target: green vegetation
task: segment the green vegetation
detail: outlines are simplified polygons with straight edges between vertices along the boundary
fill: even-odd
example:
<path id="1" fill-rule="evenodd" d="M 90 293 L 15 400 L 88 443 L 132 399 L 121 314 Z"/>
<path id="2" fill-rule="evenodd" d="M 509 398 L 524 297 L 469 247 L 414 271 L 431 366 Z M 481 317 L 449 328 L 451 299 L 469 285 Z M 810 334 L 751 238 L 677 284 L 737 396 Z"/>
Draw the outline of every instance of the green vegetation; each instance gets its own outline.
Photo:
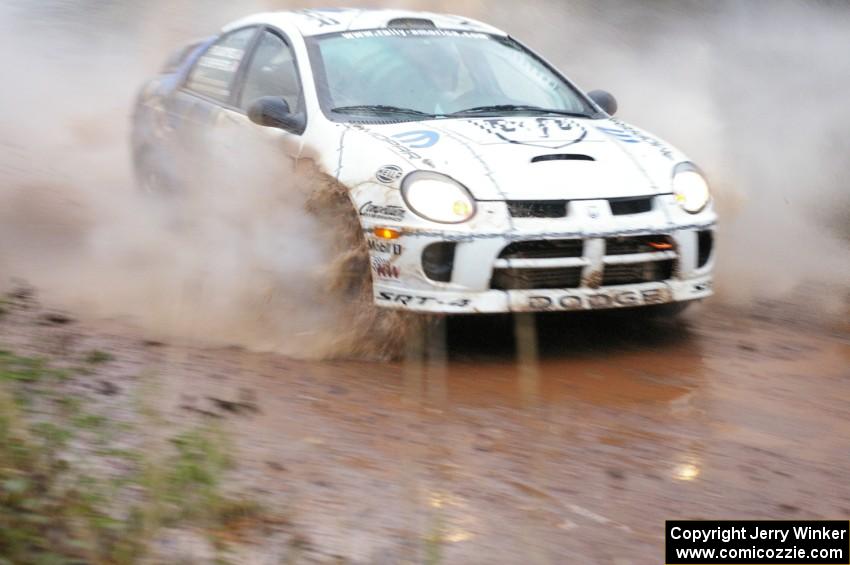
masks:
<path id="1" fill-rule="evenodd" d="M 443 538 L 444 534 L 444 522 L 440 515 L 434 515 L 432 519 L 430 530 L 427 535 L 423 537 L 424 549 L 424 563 L 427 565 L 439 565 L 442 561 L 443 550 L 444 542 Z"/>
<path id="2" fill-rule="evenodd" d="M 85 361 L 90 364 L 94 365 L 107 363 L 114 360 L 114 356 L 110 353 L 98 350 L 93 350 L 86 355 Z"/>
<path id="3" fill-rule="evenodd" d="M 98 507 L 102 504 L 97 490 L 92 488 L 92 480 L 82 476 L 75 477 L 70 465 L 60 454 L 72 433 L 51 423 L 27 424 L 17 405 L 4 393 L 0 399 L 0 554 L 7 563 L 127 562 L 142 550 L 134 544 L 132 532 L 132 525 L 121 526 Z"/>
<path id="4" fill-rule="evenodd" d="M 85 410 L 86 401 L 59 387 L 69 374 L 50 367 L 46 359 L 24 357 L 0 350 L 0 565 L 37 563 L 50 564 L 80 563 L 109 564 L 135 563 L 145 556 L 157 535 L 166 527 L 190 527 L 207 535 L 213 547 L 222 550 L 248 528 L 263 524 L 268 518 L 257 503 L 222 493 L 223 476 L 233 466 L 222 431 L 206 425 L 178 433 L 154 456 L 153 450 L 112 447 L 99 431 L 128 425 Z M 93 458 L 122 462 L 120 476 L 102 471 L 99 477 L 94 469 L 110 465 L 90 465 Z M 87 356 L 88 363 L 103 363 L 113 358 L 108 354 L 94 351 Z M 91 437 L 101 437 L 96 450 L 81 449 L 79 440 Z"/>
<path id="5" fill-rule="evenodd" d="M 33 383 L 53 379 L 64 380 L 68 375 L 67 371 L 49 368 L 47 360 L 42 358 L 33 358 L 17 356 L 7 351 L 0 350 L 0 384 L 4 381 L 15 381 L 27 383 Z"/>

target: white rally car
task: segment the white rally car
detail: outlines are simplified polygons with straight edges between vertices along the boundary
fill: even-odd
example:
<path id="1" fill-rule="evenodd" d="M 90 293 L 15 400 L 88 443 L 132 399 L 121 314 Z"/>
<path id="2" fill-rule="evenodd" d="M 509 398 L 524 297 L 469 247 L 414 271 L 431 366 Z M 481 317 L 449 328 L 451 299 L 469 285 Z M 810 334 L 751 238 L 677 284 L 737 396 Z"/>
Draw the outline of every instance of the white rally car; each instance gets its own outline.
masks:
<path id="1" fill-rule="evenodd" d="M 586 310 L 691 302 L 712 295 L 715 214 L 706 181 L 698 168 L 676 149 L 644 131 L 615 118 L 616 101 L 602 90 L 585 94 L 548 63 L 502 31 L 464 17 L 413 12 L 341 9 L 258 14 L 230 24 L 217 36 L 186 47 L 143 89 L 134 116 L 134 155 L 141 183 L 160 188 L 178 183 L 179 172 L 168 167 L 169 159 L 192 145 L 193 136 L 224 123 L 263 130 L 292 157 L 311 159 L 320 171 L 345 187 L 369 247 L 373 300 L 382 307 L 446 314 Z"/>

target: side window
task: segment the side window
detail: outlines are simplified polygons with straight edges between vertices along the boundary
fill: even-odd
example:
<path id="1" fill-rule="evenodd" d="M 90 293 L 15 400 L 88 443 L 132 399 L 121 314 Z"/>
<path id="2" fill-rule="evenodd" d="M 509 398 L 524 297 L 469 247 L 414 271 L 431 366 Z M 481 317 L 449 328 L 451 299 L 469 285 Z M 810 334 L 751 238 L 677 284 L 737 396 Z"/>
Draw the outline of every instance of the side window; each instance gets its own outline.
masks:
<path id="1" fill-rule="evenodd" d="M 248 28 L 228 34 L 211 46 L 199 59 L 190 74 L 186 85 L 188 89 L 224 103 L 230 100 L 235 77 L 241 62 L 256 32 L 256 28 Z"/>
<path id="2" fill-rule="evenodd" d="M 164 74 L 168 74 L 176 72 L 189 56 L 194 51 L 200 46 L 202 42 L 197 42 L 184 47 L 177 51 L 171 54 L 163 67 L 161 72 Z"/>
<path id="3" fill-rule="evenodd" d="M 273 33 L 266 31 L 258 43 L 256 50 L 248 66 L 245 74 L 243 90 L 241 96 L 241 107 L 246 110 L 254 101 L 264 96 L 273 96 L 285 98 L 292 112 L 296 112 L 301 106 L 301 89 L 293 52 L 290 46 L 280 37 Z"/>

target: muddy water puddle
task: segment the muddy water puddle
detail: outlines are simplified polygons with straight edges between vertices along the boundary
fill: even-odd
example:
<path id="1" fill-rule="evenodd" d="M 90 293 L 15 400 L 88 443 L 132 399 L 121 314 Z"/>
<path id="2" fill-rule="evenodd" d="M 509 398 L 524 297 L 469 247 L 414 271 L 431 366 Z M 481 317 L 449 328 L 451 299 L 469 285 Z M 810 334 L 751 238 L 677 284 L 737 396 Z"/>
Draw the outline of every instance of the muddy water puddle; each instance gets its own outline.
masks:
<path id="1" fill-rule="evenodd" d="M 187 366 L 214 365 L 217 374 L 203 377 L 191 371 L 167 384 L 172 398 L 204 404 L 208 398 L 254 398 L 257 411 L 227 418 L 237 436 L 244 477 L 269 498 L 290 507 L 318 547 L 369 563 L 419 562 L 434 551 L 449 563 L 563 563 L 565 559 L 636 564 L 654 560 L 660 551 L 664 518 L 749 517 L 756 518 L 825 517 L 850 513 L 848 479 L 850 374 L 846 336 L 839 332 L 800 331 L 744 316 L 730 322 L 731 311 L 706 309 L 682 324 L 627 318 L 540 319 L 533 327 L 538 337 L 530 357 L 510 320 L 465 320 L 438 331 L 424 347 L 425 357 L 392 364 L 354 362 L 312 363 L 238 351 L 204 352 L 205 360 L 186 358 Z"/>
<path id="2" fill-rule="evenodd" d="M 290 520 L 323 563 L 340 556 L 356 563 L 592 563 L 644 563 L 658 561 L 665 518 L 828 518 L 850 515 L 850 337 L 843 326 L 777 319 L 712 305 L 692 313 L 684 322 L 654 321 L 628 315 L 543 318 L 534 321 L 499 318 L 464 319 L 434 329 L 418 348 L 425 355 L 394 363 L 303 361 L 269 353 L 158 342 L 121 323 L 46 324 L 38 310 L 16 310 L 0 324 L 0 343 L 29 352 L 104 350 L 115 356 L 98 380 L 110 381 L 109 403 L 145 401 L 172 427 L 212 420 L 229 432 L 238 464 L 234 481 Z"/>

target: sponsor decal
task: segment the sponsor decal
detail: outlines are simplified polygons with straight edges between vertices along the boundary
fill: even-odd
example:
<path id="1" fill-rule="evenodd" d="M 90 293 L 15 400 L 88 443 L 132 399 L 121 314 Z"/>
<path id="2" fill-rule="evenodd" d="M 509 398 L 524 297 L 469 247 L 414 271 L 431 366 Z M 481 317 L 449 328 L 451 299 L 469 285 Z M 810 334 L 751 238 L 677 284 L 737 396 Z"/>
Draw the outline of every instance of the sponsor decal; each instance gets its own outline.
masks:
<path id="1" fill-rule="evenodd" d="M 670 290 L 666 287 L 639 291 L 635 290 L 630 290 L 614 292 L 604 292 L 582 295 L 569 294 L 558 297 L 542 296 L 531 296 L 528 300 L 529 308 L 536 310 L 579 310 L 605 308 L 615 308 L 669 303 L 673 300 Z"/>
<path id="2" fill-rule="evenodd" d="M 613 118 L 608 120 L 620 127 L 624 134 L 632 136 L 635 139 L 652 146 L 660 152 L 665 157 L 672 160 L 674 157 L 673 151 L 659 140 L 645 134 L 622 121 Z"/>
<path id="3" fill-rule="evenodd" d="M 361 124 L 357 124 L 350 126 L 353 129 L 361 131 L 366 133 L 377 140 L 389 144 L 394 149 L 396 153 L 410 160 L 422 160 L 422 156 L 407 147 L 399 141 L 369 129 Z"/>
<path id="4" fill-rule="evenodd" d="M 399 206 L 391 205 L 379 205 L 375 204 L 371 201 L 370 201 L 361 206 L 359 212 L 361 216 L 369 217 L 394 221 L 399 221 L 403 220 L 406 214 L 405 209 Z"/>
<path id="5" fill-rule="evenodd" d="M 489 39 L 486 34 L 479 32 L 440 29 L 432 28 L 407 29 L 403 28 L 389 28 L 387 29 L 382 29 L 348 32 L 341 34 L 344 39 L 352 39 L 382 37 L 433 37 L 437 36 L 446 37 L 462 37 L 480 39 Z"/>
<path id="6" fill-rule="evenodd" d="M 464 299 L 444 300 L 434 297 L 381 291 L 376 294 L 377 301 L 388 302 L 408 307 L 415 306 L 426 306 L 430 305 L 454 308 L 467 308 L 471 303 L 471 299 Z"/>
<path id="7" fill-rule="evenodd" d="M 535 118 L 486 118 L 468 120 L 471 124 L 507 143 L 558 149 L 580 142 L 586 137 L 587 131 L 580 123 L 570 118 L 558 117 L 539 117 Z"/>
<path id="8" fill-rule="evenodd" d="M 205 54 L 198 60 L 198 66 L 219 71 L 228 72 L 234 72 L 238 67 L 244 55 L 245 51 L 242 49 L 217 45 L 215 45 Z M 201 77 L 195 79 L 208 82 L 212 82 L 216 79 L 209 77 Z"/>
<path id="9" fill-rule="evenodd" d="M 401 168 L 395 165 L 387 165 L 380 168 L 375 175 L 378 181 L 385 184 L 391 184 L 400 178 L 404 174 Z"/>
<path id="10" fill-rule="evenodd" d="M 414 149 L 422 149 L 431 147 L 437 144 L 440 138 L 440 134 L 434 131 L 428 130 L 414 130 L 393 135 L 392 137 L 408 147 Z"/>
<path id="11" fill-rule="evenodd" d="M 396 256 L 402 255 L 403 247 L 401 244 L 392 242 L 368 238 L 367 243 L 369 250 L 375 253 L 379 253 Z"/>
<path id="12" fill-rule="evenodd" d="M 372 268 L 377 277 L 383 279 L 399 279 L 401 271 L 399 267 L 386 259 L 375 258 L 372 262 Z"/>
<path id="13" fill-rule="evenodd" d="M 612 128 L 601 127 L 597 127 L 598 130 L 624 143 L 638 143 L 641 141 L 629 133 L 623 130 L 616 129 Z"/>

